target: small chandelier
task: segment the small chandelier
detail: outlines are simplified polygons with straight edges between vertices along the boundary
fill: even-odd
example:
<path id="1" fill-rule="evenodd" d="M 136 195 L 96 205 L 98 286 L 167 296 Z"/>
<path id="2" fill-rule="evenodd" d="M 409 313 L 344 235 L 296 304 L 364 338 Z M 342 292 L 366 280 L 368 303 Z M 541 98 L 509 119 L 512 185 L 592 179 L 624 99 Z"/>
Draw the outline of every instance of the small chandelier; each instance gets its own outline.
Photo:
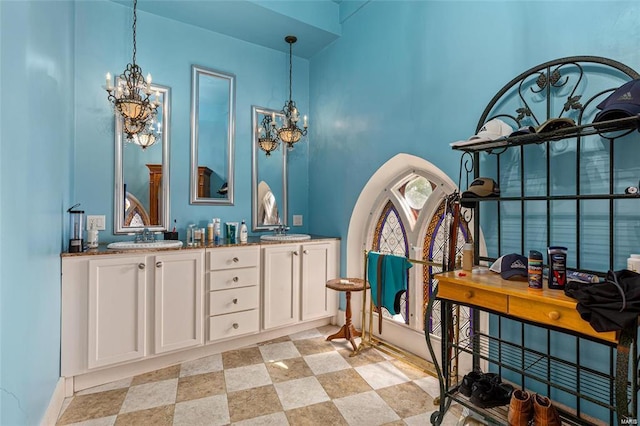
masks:
<path id="1" fill-rule="evenodd" d="M 275 113 L 270 114 L 272 115 L 265 114 L 260 125 L 256 130 L 258 139 L 258 144 L 261 149 L 266 152 L 266 156 L 270 156 L 272 151 L 276 150 L 279 145 L 278 137 L 276 127 Z"/>
<path id="2" fill-rule="evenodd" d="M 154 128 L 154 120 L 152 119 L 148 126 L 144 129 L 134 134 L 130 141 L 137 145 L 138 145 L 144 150 L 155 144 L 159 140 L 161 136 L 161 123 L 158 122 L 156 128 Z"/>
<path id="3" fill-rule="evenodd" d="M 303 120 L 303 129 L 301 129 L 296 125 L 299 120 L 299 114 L 295 103 L 292 99 L 292 46 L 298 39 L 294 36 L 289 35 L 285 37 L 285 41 L 290 44 L 289 60 L 289 99 L 285 104 L 282 111 L 284 117 L 282 126 L 277 131 L 278 136 L 285 144 L 286 142 L 288 148 L 293 148 L 294 144 L 298 142 L 302 136 L 306 136 L 308 126 L 306 114 Z"/>
<path id="4" fill-rule="evenodd" d="M 137 0 L 133 0 L 133 55 L 132 62 L 128 64 L 122 74 L 116 78 L 115 87 L 113 85 L 111 74 L 107 72 L 105 89 L 108 93 L 108 100 L 114 105 L 114 110 L 123 117 L 123 128 L 128 140 L 132 141 L 135 135 L 146 130 L 151 121 L 156 117 L 159 100 L 156 92 L 156 100 L 150 100 L 152 75 L 148 74 L 144 79 L 141 67 L 136 64 L 136 46 Z"/>

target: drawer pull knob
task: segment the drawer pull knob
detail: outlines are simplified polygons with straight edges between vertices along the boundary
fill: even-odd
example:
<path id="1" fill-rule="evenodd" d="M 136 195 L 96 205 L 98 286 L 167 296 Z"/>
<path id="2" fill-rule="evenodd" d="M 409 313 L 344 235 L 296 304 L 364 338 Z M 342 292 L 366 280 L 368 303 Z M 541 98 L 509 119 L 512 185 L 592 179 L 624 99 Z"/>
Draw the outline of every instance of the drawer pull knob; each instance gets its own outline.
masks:
<path id="1" fill-rule="evenodd" d="M 232 281 L 234 282 L 238 282 L 238 278 L 239 279 L 236 275 L 235 277 L 233 277 Z"/>
<path id="2" fill-rule="evenodd" d="M 138 266 L 138 268 L 142 270 L 145 269 L 145 264 L 143 263 L 139 263 Z"/>
<path id="3" fill-rule="evenodd" d="M 238 299 L 236 298 L 235 298 L 232 300 L 233 304 L 237 304 L 238 303 Z"/>
<path id="4" fill-rule="evenodd" d="M 308 254 L 309 253 L 308 250 L 304 250 L 303 252 L 304 254 Z"/>
<path id="5" fill-rule="evenodd" d="M 293 251 L 293 255 L 298 256 L 298 251 Z"/>
<path id="6" fill-rule="evenodd" d="M 239 258 L 235 257 L 233 259 L 234 264 L 235 263 L 239 262 Z"/>
<path id="7" fill-rule="evenodd" d="M 473 293 L 470 291 L 465 291 L 467 292 L 463 292 L 465 293 L 463 294 L 465 298 L 469 299 L 473 297 Z"/>
<path id="8" fill-rule="evenodd" d="M 551 311 L 548 313 L 548 317 L 552 320 L 558 320 L 560 317 L 560 313 L 556 311 Z"/>
<path id="9" fill-rule="evenodd" d="M 235 329 L 238 329 L 239 328 L 239 324 L 238 323 L 234 323 L 232 327 Z"/>
<path id="10" fill-rule="evenodd" d="M 159 261 L 157 262 L 156 263 L 156 267 L 158 268 L 162 267 L 162 263 L 163 262 Z"/>

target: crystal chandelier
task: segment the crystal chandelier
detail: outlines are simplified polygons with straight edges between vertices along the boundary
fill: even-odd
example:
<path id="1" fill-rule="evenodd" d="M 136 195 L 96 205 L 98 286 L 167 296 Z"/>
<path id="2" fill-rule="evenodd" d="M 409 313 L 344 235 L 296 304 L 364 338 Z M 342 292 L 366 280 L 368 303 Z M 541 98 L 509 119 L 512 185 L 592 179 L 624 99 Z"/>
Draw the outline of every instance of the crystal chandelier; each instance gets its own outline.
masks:
<path id="1" fill-rule="evenodd" d="M 284 116 L 282 126 L 276 130 L 279 138 L 285 143 L 286 143 L 288 148 L 293 148 L 294 144 L 298 142 L 302 136 L 306 136 L 308 124 L 307 121 L 307 117 L 305 114 L 303 121 L 303 129 L 301 129 L 296 125 L 299 120 L 299 114 L 295 103 L 292 99 L 292 46 L 298 39 L 294 36 L 289 35 L 285 37 L 285 41 L 289 44 L 290 49 L 289 56 L 289 99 L 285 104 L 282 111 Z"/>
<path id="2" fill-rule="evenodd" d="M 275 113 L 270 114 L 272 115 L 265 114 L 260 125 L 256 130 L 258 137 L 258 144 L 261 149 L 266 152 L 266 156 L 270 156 L 272 151 L 276 150 L 279 145 L 278 137 L 276 127 Z"/>
<path id="3" fill-rule="evenodd" d="M 130 141 L 137 145 L 138 145 L 144 150 L 149 147 L 153 145 L 160 139 L 161 135 L 161 123 L 157 122 L 157 127 L 154 127 L 154 120 L 151 120 L 150 124 L 143 130 L 133 135 Z"/>
<path id="4" fill-rule="evenodd" d="M 159 105 L 158 92 L 155 100 L 151 100 L 151 77 L 149 73 L 144 79 L 141 67 L 136 64 L 136 46 L 137 0 L 133 0 L 133 55 L 132 62 L 128 64 L 122 74 L 116 78 L 114 88 L 110 72 L 106 76 L 106 84 L 105 88 L 108 93 L 108 100 L 113 104 L 115 112 L 123 117 L 123 128 L 128 140 L 132 141 L 136 134 L 147 131 L 157 113 L 157 109 Z"/>

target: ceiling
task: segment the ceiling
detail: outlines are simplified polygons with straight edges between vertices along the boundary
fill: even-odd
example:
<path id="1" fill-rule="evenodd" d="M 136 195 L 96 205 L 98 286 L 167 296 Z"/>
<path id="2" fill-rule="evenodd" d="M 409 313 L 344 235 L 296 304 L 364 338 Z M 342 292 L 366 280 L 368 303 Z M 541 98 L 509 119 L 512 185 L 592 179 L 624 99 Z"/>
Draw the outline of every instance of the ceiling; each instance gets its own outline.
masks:
<path id="1" fill-rule="evenodd" d="M 168 0 L 138 0 L 138 10 L 154 14 L 252 43 L 288 53 L 289 48 L 283 37 L 290 34 L 297 36 L 298 40 L 293 49 L 294 55 L 308 59 L 323 49 L 341 35 L 340 12 L 340 0 Z M 132 7 L 133 2 L 129 0 L 111 0 L 117 3 Z"/>

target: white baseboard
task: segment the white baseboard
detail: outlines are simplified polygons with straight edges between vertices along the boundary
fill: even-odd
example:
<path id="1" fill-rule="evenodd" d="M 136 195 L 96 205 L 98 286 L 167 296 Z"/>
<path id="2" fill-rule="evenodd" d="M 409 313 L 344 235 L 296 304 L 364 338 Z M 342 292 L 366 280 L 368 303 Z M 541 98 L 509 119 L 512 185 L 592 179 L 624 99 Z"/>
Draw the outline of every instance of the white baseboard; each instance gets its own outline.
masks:
<path id="1" fill-rule="evenodd" d="M 41 426 L 52 426 L 56 424 L 57 420 L 65 398 L 65 379 L 61 377 L 58 381 L 52 395 L 50 400 L 49 405 L 40 423 Z"/>

